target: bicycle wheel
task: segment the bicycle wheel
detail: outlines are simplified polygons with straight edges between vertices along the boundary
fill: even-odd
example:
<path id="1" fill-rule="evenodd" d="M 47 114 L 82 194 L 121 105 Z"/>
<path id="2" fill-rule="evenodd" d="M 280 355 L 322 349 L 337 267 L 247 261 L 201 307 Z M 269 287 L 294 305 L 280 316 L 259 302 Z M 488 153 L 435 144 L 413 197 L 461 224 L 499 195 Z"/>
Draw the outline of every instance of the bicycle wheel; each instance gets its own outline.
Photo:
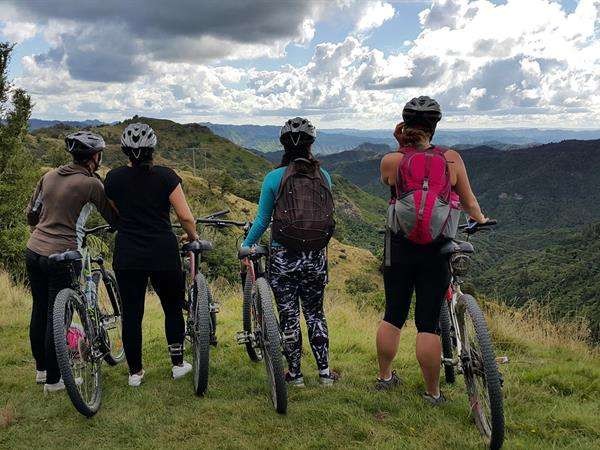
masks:
<path id="1" fill-rule="evenodd" d="M 75 408 L 84 416 L 91 417 L 98 411 L 101 403 L 101 360 L 94 355 L 95 350 L 92 344 L 92 339 L 95 334 L 91 327 L 91 321 L 87 317 L 87 311 L 82 298 L 73 289 L 62 289 L 56 297 L 53 313 L 53 331 L 58 365 L 68 394 Z"/>
<path id="2" fill-rule="evenodd" d="M 209 361 L 210 341 L 211 325 L 209 301 L 209 292 L 207 283 L 204 276 L 199 272 L 195 277 L 194 291 L 193 312 L 194 316 L 193 321 L 194 326 L 191 332 L 191 337 L 193 353 L 193 380 L 195 394 L 202 397 L 207 391 L 209 371 Z"/>
<path id="3" fill-rule="evenodd" d="M 501 381 L 489 332 L 482 312 L 474 298 L 465 294 L 460 297 L 457 303 L 457 316 L 463 348 L 462 360 L 464 376 L 471 408 L 477 427 L 492 449 L 498 449 L 502 446 L 504 438 L 504 425 L 503 402 Z"/>
<path id="4" fill-rule="evenodd" d="M 254 333 L 258 326 L 257 320 L 258 316 L 255 307 L 254 297 L 255 293 L 253 293 L 254 287 L 254 283 L 250 276 L 246 276 L 243 293 L 243 328 L 245 333 L 249 336 L 254 336 Z M 245 343 L 246 350 L 252 362 L 258 362 L 262 360 L 262 353 L 260 347 L 256 346 L 256 342 L 253 340 Z"/>
<path id="5" fill-rule="evenodd" d="M 256 280 L 256 291 L 260 305 L 260 314 L 262 321 L 262 352 L 271 389 L 271 398 L 276 411 L 281 414 L 285 414 L 287 410 L 287 387 L 284 376 L 282 352 L 281 349 L 281 337 L 278 323 L 273 306 L 273 295 L 270 287 L 264 278 L 260 278 Z"/>
<path id="6" fill-rule="evenodd" d="M 452 326 L 448 302 L 444 300 L 441 306 L 439 322 L 441 335 L 440 336 L 442 347 L 442 352 L 444 360 L 453 360 L 453 354 Z M 446 383 L 451 384 L 455 382 L 455 372 L 454 365 L 447 362 L 443 362 Z"/>
<path id="7" fill-rule="evenodd" d="M 115 275 L 110 271 L 105 271 L 106 279 L 103 278 L 100 270 L 93 272 L 93 280 L 97 287 L 98 306 L 100 311 L 102 324 L 108 340 L 108 347 L 111 351 L 103 358 L 109 365 L 113 366 L 123 361 L 125 356 L 122 338 L 122 302 Z"/>

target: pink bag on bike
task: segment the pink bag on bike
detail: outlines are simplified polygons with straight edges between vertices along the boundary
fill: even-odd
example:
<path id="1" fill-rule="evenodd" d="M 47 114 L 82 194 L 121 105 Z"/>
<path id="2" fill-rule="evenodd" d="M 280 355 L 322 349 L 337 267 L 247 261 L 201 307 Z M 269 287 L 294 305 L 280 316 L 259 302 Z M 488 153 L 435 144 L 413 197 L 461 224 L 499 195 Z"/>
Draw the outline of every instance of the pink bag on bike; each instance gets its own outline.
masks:
<path id="1" fill-rule="evenodd" d="M 67 344 L 69 349 L 73 351 L 77 351 L 79 349 L 79 345 L 78 345 L 80 341 L 85 339 L 85 334 L 82 328 L 78 324 L 73 324 L 68 328 L 66 335 Z"/>

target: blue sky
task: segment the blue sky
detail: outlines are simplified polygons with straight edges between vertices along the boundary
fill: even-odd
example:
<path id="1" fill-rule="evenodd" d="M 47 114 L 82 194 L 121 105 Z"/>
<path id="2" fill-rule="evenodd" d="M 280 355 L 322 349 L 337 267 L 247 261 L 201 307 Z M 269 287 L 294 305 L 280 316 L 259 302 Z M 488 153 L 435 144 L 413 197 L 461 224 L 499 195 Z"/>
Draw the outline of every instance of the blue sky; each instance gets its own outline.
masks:
<path id="1" fill-rule="evenodd" d="M 183 122 L 201 121 L 268 124 L 278 123 L 289 115 L 307 115 L 323 127 L 386 128 L 398 121 L 403 104 L 414 95 L 427 94 L 436 97 L 443 106 L 445 128 L 539 126 L 583 128 L 600 127 L 600 0 L 444 0 L 422 1 L 348 0 L 315 1 L 219 0 L 164 2 L 157 0 L 82 2 L 74 0 L 51 0 L 40 2 L 5 0 L 0 11 L 0 39 L 17 43 L 9 73 L 15 84 L 29 90 L 36 104 L 34 117 L 52 119 L 83 119 L 120 120 L 136 114 L 168 118 Z"/>

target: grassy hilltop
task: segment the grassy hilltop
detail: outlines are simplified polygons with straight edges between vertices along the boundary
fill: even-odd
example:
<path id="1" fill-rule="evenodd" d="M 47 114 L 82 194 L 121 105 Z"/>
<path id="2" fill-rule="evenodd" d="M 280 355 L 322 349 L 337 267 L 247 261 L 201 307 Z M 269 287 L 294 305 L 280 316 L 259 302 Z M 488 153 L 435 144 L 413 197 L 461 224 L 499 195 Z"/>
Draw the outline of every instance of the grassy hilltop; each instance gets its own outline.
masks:
<path id="1" fill-rule="evenodd" d="M 127 387 L 126 366 L 103 367 L 103 406 L 95 418 L 87 419 L 77 414 L 64 392 L 52 397 L 43 395 L 41 387 L 33 384 L 33 363 L 28 344 L 27 330 L 30 299 L 24 290 L 11 284 L 5 274 L 0 275 L 0 337 L 3 345 L 0 351 L 0 448 L 324 448 L 390 448 L 423 449 L 451 448 L 470 449 L 482 448 L 479 436 L 469 417 L 465 392 L 460 377 L 456 386 L 442 386 L 450 402 L 435 410 L 421 401 L 419 394 L 423 387 L 414 354 L 415 327 L 407 324 L 400 352 L 395 365 L 404 381 L 403 386 L 395 392 L 381 393 L 371 390 L 377 366 L 373 339 L 380 314 L 369 306 L 359 306 L 365 294 L 351 297 L 346 291 L 343 279 L 372 264 L 372 259 L 364 251 L 335 244 L 333 252 L 332 283 L 328 290 L 326 306 L 331 334 L 332 367 L 341 372 L 343 379 L 336 387 L 326 390 L 318 386 L 315 365 L 307 345 L 304 350 L 304 372 L 308 384 L 307 389 L 291 391 L 289 413 L 280 417 L 272 409 L 268 398 L 264 365 L 250 363 L 243 348 L 234 343 L 233 334 L 241 328 L 241 295 L 238 289 L 222 282 L 212 286 L 222 304 L 218 328 L 219 346 L 211 354 L 209 392 L 204 399 L 193 396 L 190 378 L 174 382 L 171 378 L 162 326 L 163 318 L 156 297 L 148 298 L 144 329 L 144 355 L 147 372 L 145 383 L 139 390 Z M 600 442 L 600 432 L 598 427 L 600 359 L 578 340 L 574 329 L 563 329 L 502 309 L 490 309 L 489 315 L 498 352 L 511 358 L 511 365 L 503 367 L 507 434 L 506 448 L 537 449 L 557 448 L 594 449 Z M 340 259 L 343 249 L 348 259 Z"/>

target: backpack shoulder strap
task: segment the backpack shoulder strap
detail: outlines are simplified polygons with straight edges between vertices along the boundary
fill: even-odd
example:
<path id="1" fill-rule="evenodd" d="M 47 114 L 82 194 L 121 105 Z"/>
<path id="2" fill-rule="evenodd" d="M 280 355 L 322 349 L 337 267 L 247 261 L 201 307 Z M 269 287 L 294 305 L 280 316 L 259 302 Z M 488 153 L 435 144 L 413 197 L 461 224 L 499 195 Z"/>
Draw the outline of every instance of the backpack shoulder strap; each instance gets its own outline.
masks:
<path id="1" fill-rule="evenodd" d="M 443 158 L 444 158 L 445 164 L 445 170 L 447 182 L 447 186 L 445 190 L 449 194 L 452 189 L 452 184 L 451 179 L 450 168 L 448 160 L 445 155 L 446 153 L 449 149 L 444 147 L 434 146 L 432 150 Z"/>
<path id="2" fill-rule="evenodd" d="M 403 165 L 408 163 L 411 157 L 415 154 L 417 150 L 413 148 L 407 147 L 402 147 L 397 151 L 403 155 L 397 166 L 395 185 L 395 196 L 392 197 L 394 200 L 400 193 L 404 191 L 404 179 L 402 175 L 402 169 Z"/>
<path id="3" fill-rule="evenodd" d="M 281 179 L 277 192 L 277 194 L 275 198 L 275 203 L 278 203 L 277 202 L 281 196 L 286 183 L 289 178 L 294 175 L 294 171 L 293 162 L 289 162 L 291 163 L 286 167 Z"/>

